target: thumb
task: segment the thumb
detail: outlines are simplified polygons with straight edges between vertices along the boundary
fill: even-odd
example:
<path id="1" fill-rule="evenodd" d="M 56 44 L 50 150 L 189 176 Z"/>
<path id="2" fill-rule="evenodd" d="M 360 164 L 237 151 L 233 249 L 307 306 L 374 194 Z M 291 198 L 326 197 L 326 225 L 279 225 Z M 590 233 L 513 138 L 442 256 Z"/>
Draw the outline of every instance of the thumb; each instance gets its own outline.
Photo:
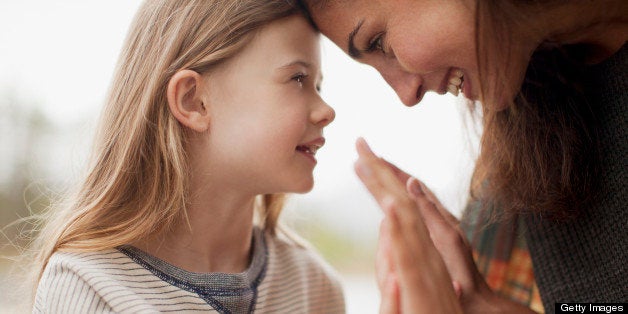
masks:
<path id="1" fill-rule="evenodd" d="M 380 314 L 399 314 L 399 289 L 395 274 L 392 274 L 386 278 L 385 283 L 381 292 Z"/>

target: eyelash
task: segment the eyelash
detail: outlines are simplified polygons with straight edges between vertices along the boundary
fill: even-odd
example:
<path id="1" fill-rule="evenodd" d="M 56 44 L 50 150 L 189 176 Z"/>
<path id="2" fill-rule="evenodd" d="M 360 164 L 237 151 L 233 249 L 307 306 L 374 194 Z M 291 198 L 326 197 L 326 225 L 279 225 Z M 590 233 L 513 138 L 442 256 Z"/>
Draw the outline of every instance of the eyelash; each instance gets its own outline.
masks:
<path id="1" fill-rule="evenodd" d="M 299 84 L 303 84 L 305 79 L 309 76 L 308 75 L 303 73 L 296 73 L 291 79 L 299 83 Z"/>
<path id="2" fill-rule="evenodd" d="M 306 78 L 310 76 L 309 75 L 302 73 L 296 73 L 291 79 L 295 81 L 301 85 L 302 86 Z M 322 91 L 320 85 L 318 85 L 315 87 L 318 92 Z"/>
<path id="3" fill-rule="evenodd" d="M 372 52 L 377 50 L 382 52 L 383 54 L 387 54 L 386 53 L 384 49 L 384 42 L 383 44 L 385 33 L 383 32 L 378 34 L 374 37 L 374 38 L 370 40 L 367 48 L 367 52 Z"/>

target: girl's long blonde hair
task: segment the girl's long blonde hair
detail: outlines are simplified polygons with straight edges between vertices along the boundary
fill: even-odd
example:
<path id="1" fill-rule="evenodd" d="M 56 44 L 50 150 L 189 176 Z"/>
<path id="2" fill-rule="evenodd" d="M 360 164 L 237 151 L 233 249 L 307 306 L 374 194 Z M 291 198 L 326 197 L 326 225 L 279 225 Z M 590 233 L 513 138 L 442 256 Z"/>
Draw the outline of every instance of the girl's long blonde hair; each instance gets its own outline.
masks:
<path id="1" fill-rule="evenodd" d="M 38 281 L 51 255 L 57 251 L 84 252 L 113 248 L 169 229 L 173 224 L 185 221 L 189 170 L 186 166 L 185 131 L 170 112 L 165 95 L 168 81 L 179 70 L 188 69 L 203 73 L 239 52 L 263 25 L 299 12 L 299 7 L 287 0 L 148 0 L 143 3 L 135 17 L 120 56 L 101 117 L 87 173 L 75 192 L 62 204 L 55 206 L 46 215 L 45 224 L 33 244 Z M 266 230 L 274 234 L 283 201 L 283 194 L 260 195 L 256 203 L 258 217 Z"/>

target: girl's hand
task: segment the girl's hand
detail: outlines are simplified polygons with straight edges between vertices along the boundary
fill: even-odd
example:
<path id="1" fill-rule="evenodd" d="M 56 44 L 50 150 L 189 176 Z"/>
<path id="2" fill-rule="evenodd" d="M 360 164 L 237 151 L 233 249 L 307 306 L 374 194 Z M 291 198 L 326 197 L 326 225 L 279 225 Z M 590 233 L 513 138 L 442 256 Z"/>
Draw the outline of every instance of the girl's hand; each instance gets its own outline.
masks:
<path id="1" fill-rule="evenodd" d="M 363 140 L 358 140 L 357 147 L 360 156 L 356 164 L 356 172 L 386 214 L 383 231 L 384 241 L 380 242 L 380 252 L 378 256 L 378 262 L 387 260 L 379 257 L 381 253 L 389 252 L 390 265 L 385 267 L 389 270 L 378 270 L 379 275 L 392 272 L 397 275 L 386 284 L 386 280 L 379 280 L 382 291 L 382 312 L 393 313 L 398 310 L 402 313 L 463 313 L 452 285 L 452 281 L 444 262 L 431 239 L 427 228 L 419 211 L 418 204 L 406 191 L 406 185 L 400 180 L 405 176 L 401 171 L 396 172 L 385 162 L 374 155 Z M 398 286 L 398 292 L 394 286 Z M 398 296 L 398 302 L 394 299 Z"/>
<path id="2" fill-rule="evenodd" d="M 376 269 L 377 281 L 381 297 L 380 310 L 380 314 L 399 314 L 399 291 L 397 279 L 390 249 L 391 242 L 390 235 L 390 219 L 383 219 L 381 224 L 375 263 L 376 263 Z"/>

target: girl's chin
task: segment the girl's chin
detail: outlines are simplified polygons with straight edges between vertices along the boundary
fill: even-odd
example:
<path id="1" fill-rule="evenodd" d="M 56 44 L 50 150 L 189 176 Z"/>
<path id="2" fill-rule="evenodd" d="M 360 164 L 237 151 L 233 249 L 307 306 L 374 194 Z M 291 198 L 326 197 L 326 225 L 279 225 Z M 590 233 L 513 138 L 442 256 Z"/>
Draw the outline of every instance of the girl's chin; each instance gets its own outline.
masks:
<path id="1" fill-rule="evenodd" d="M 308 184 L 306 184 L 302 186 L 300 186 L 293 191 L 293 193 L 302 194 L 310 192 L 313 188 L 313 186 L 314 186 L 313 181 Z"/>
<path id="2" fill-rule="evenodd" d="M 296 183 L 290 187 L 289 191 L 285 191 L 289 193 L 294 193 L 301 194 L 310 192 L 313 188 L 314 184 L 313 176 L 309 176 L 311 177 L 298 181 L 300 182 L 294 182 Z"/>

